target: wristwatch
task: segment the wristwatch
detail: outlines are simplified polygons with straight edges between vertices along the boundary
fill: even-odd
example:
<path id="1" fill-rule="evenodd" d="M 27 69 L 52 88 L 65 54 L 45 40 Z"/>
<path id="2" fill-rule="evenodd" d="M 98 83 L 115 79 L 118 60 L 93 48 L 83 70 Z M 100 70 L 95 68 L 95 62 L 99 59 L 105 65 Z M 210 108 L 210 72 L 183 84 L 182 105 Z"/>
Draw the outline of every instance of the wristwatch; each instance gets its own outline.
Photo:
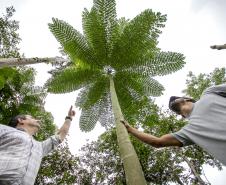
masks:
<path id="1" fill-rule="evenodd" d="M 68 119 L 72 121 L 72 118 L 70 116 L 66 116 L 65 119 L 66 121 Z"/>

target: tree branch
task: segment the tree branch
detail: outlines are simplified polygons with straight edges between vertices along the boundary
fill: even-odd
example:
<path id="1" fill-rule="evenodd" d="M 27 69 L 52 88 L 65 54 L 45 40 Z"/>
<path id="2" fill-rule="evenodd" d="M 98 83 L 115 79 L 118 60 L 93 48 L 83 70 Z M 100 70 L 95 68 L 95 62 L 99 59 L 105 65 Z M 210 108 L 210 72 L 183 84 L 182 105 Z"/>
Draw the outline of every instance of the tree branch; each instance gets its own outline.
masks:
<path id="1" fill-rule="evenodd" d="M 50 58 L 0 58 L 0 68 L 5 67 L 11 67 L 16 66 L 27 65 L 41 63 L 60 63 L 67 62 L 68 60 L 61 57 L 54 57 Z"/>
<path id="2" fill-rule="evenodd" d="M 214 45 L 210 46 L 210 48 L 219 50 L 224 49 L 226 49 L 226 44 L 222 45 Z"/>

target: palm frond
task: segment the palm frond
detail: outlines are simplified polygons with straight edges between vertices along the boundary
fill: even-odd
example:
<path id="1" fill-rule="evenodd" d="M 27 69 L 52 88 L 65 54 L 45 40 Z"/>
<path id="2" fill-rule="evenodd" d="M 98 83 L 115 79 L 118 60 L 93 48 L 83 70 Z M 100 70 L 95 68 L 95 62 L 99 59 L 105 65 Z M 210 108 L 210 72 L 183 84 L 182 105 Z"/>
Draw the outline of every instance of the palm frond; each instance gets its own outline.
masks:
<path id="1" fill-rule="evenodd" d="M 97 122 L 99 117 L 99 112 L 100 114 L 99 109 L 100 109 L 99 102 L 97 103 L 96 104 L 92 106 L 87 109 L 82 109 L 82 110 L 79 122 L 79 126 L 82 132 L 83 131 L 88 132 L 92 130 L 95 126 Z"/>
<path id="2" fill-rule="evenodd" d="M 87 132 L 91 130 L 95 127 L 97 121 L 99 121 L 101 125 L 107 129 L 108 128 L 112 126 L 113 126 L 114 122 L 113 114 L 112 110 L 110 96 L 109 91 L 110 90 L 105 87 L 101 88 L 105 90 L 105 92 L 100 93 L 101 97 L 100 96 L 98 100 L 95 95 L 94 86 L 95 88 L 99 87 L 97 85 L 98 81 L 95 86 L 95 84 L 89 85 L 82 89 L 79 94 L 75 104 L 81 108 L 82 110 L 82 114 L 81 116 L 79 126 L 80 124 L 80 129 Z M 95 98 L 96 101 L 91 102 L 91 98 Z M 94 95 L 92 95 L 94 97 L 90 97 L 91 95 L 90 93 L 93 93 Z"/>
<path id="3" fill-rule="evenodd" d="M 147 96 L 149 95 L 150 96 L 159 96 L 163 94 L 162 92 L 164 91 L 164 87 L 156 80 L 150 77 L 144 77 L 139 79 L 140 83 L 141 83 L 145 86 L 143 86 Z"/>
<path id="4" fill-rule="evenodd" d="M 116 22 L 116 18 L 115 1 L 113 0 L 95 0 L 94 5 L 90 12 L 86 9 L 84 10 L 83 15 L 83 27 L 84 33 L 90 45 L 94 50 L 96 56 L 99 60 L 100 63 L 107 64 L 109 56 L 110 56 L 113 45 L 114 35 L 116 34 L 113 34 L 116 27 L 115 28 Z"/>
<path id="5" fill-rule="evenodd" d="M 110 95 L 110 93 L 106 93 L 106 94 L 102 99 L 100 103 L 100 113 L 98 122 L 99 121 L 101 125 L 102 126 L 107 129 L 113 126 L 114 126 L 114 117 L 112 107 Z"/>
<path id="6" fill-rule="evenodd" d="M 142 98 L 140 96 L 136 99 L 135 97 L 128 87 L 122 86 L 121 84 L 117 83 L 115 83 L 115 86 L 119 102 L 121 109 L 125 118 L 127 119 L 134 116 L 135 115 L 137 115 L 138 110 L 142 108 L 140 103 L 142 100 Z"/>
<path id="7" fill-rule="evenodd" d="M 130 94 L 134 99 L 139 100 L 143 97 L 141 96 L 145 96 L 144 87 L 143 89 L 143 84 L 141 84 L 138 80 L 138 76 L 137 74 L 131 75 L 131 73 L 127 73 L 125 72 L 123 73 L 117 73 L 115 77 L 115 83 L 119 85 L 124 87 L 124 88 L 128 89 L 128 90 Z"/>
<path id="8" fill-rule="evenodd" d="M 78 96 L 78 100 L 76 101 L 76 105 L 82 108 L 84 108 L 86 109 L 92 106 L 96 103 L 102 99 L 106 92 L 109 92 L 109 79 L 105 76 L 98 76 L 93 83 L 88 86 L 87 86 L 82 90 L 81 91 Z"/>
<path id="9" fill-rule="evenodd" d="M 137 16 L 126 25 L 123 31 L 123 33 L 118 40 L 119 41 L 115 44 L 113 52 L 113 56 L 111 65 L 116 69 L 120 69 L 122 67 L 126 68 L 127 67 L 134 63 L 140 62 L 139 61 L 139 59 L 144 57 L 142 56 L 148 52 L 148 51 L 152 51 L 153 53 L 158 50 L 156 47 L 157 43 L 157 39 L 158 35 L 162 32 L 158 29 L 162 27 L 163 27 L 163 22 L 164 22 L 166 18 L 165 16 L 160 14 L 161 13 L 155 13 L 151 11 L 153 10 L 147 9 Z"/>
<path id="10" fill-rule="evenodd" d="M 168 52 L 161 52 L 157 45 L 157 39 L 166 20 L 166 16 L 159 13 L 155 13 L 148 9 L 144 11 L 131 20 L 126 20 L 125 18 L 117 19 L 116 14 L 116 5 L 115 0 L 94 0 L 94 6 L 89 10 L 85 9 L 82 16 L 83 30 L 84 36 L 67 23 L 57 19 L 53 19 L 53 23 L 49 24 L 49 28 L 63 47 L 64 51 L 69 55 L 72 61 L 65 69 L 56 70 L 53 74 L 52 78 L 48 80 L 46 84 L 49 92 L 60 93 L 65 93 L 81 89 L 75 103 L 82 111 L 80 119 L 80 128 L 84 131 L 89 131 L 93 129 L 98 121 L 106 128 L 110 126 L 113 122 L 112 106 L 109 91 L 109 75 L 113 75 L 113 77 L 118 98 L 123 114 L 128 118 L 133 118 L 139 111 L 150 96 L 157 96 L 161 95 L 164 87 L 151 77 L 169 74 L 178 70 L 184 66 L 184 56 L 178 53 Z"/>
<path id="11" fill-rule="evenodd" d="M 54 18 L 53 19 L 53 23 L 49 24 L 49 27 L 51 31 L 63 47 L 64 51 L 68 54 L 72 61 L 76 62 L 77 59 L 79 59 L 86 63 L 90 64 L 91 65 L 97 65 L 98 67 L 98 62 L 96 61 L 95 56 L 93 51 L 89 46 L 85 37 L 70 25 L 64 21 Z"/>
<path id="12" fill-rule="evenodd" d="M 148 67 L 152 67 L 152 71 L 151 76 L 155 76 L 159 75 L 160 76 L 170 74 L 177 71 L 182 68 L 185 64 L 184 59 L 185 59 L 184 55 L 180 54 L 181 53 L 171 52 L 160 52 L 155 55 L 154 59 L 148 62 L 147 65 Z"/>
<path id="13" fill-rule="evenodd" d="M 57 93 L 65 93 L 74 91 L 79 89 L 90 83 L 92 83 L 95 78 L 101 75 L 100 71 L 96 69 L 90 68 L 81 68 L 69 67 L 71 68 L 67 68 L 60 72 L 54 75 L 47 81 L 45 85 L 48 89 L 48 92 Z"/>
<path id="14" fill-rule="evenodd" d="M 170 74 L 177 71 L 183 67 L 185 63 L 184 61 L 185 57 L 182 54 L 174 52 L 158 52 L 160 53 L 156 53 L 155 56 L 150 58 L 151 59 L 145 59 L 148 61 L 143 61 L 143 64 L 134 64 L 133 66 L 126 69 L 122 69 L 122 71 L 126 71 L 132 73 L 130 74 L 138 73 L 136 74 L 141 74 L 147 76 L 161 76 L 165 75 Z"/>
<path id="15" fill-rule="evenodd" d="M 107 53 L 106 38 L 104 26 L 101 21 L 100 18 L 96 9 L 92 8 L 91 12 L 87 12 L 89 11 L 85 9 L 83 13 L 83 27 L 85 35 L 89 42 L 89 45 L 92 47 L 97 58 L 101 60 L 99 60 L 99 63 L 105 64 L 107 60 Z"/>
<path id="16" fill-rule="evenodd" d="M 107 44 L 106 42 L 107 48 L 107 53 L 108 57 L 110 57 L 115 40 L 116 38 L 117 40 L 116 29 L 117 22 L 116 21 L 117 17 L 116 8 L 116 4 L 115 0 L 94 0 L 94 5 L 95 9 L 97 9 L 101 18 L 101 21 L 104 25 L 106 37 L 107 39 L 106 38 Z"/>
<path id="17" fill-rule="evenodd" d="M 75 106 L 77 107 L 84 108 L 84 105 L 87 100 L 88 94 L 89 91 L 93 84 L 89 84 L 85 86 L 80 90 L 80 91 L 76 99 Z"/>
<path id="18" fill-rule="evenodd" d="M 119 18 L 117 21 L 117 28 L 118 34 L 117 32 L 118 36 L 118 41 L 120 39 L 123 33 L 125 28 L 126 28 L 130 21 L 131 20 L 124 18 L 126 17 L 121 17 L 123 18 Z"/>
<path id="19" fill-rule="evenodd" d="M 119 80 L 120 78 L 120 83 L 123 83 L 123 86 L 129 88 L 129 90 L 132 96 L 133 96 L 137 99 L 142 99 L 137 97 L 141 96 L 139 97 L 146 96 L 159 96 L 161 95 L 164 88 L 158 81 L 150 77 L 151 76 L 144 75 L 141 73 L 135 73 L 137 72 L 132 73 L 131 71 L 129 72 L 124 71 L 116 74 L 115 80 L 116 84 Z"/>

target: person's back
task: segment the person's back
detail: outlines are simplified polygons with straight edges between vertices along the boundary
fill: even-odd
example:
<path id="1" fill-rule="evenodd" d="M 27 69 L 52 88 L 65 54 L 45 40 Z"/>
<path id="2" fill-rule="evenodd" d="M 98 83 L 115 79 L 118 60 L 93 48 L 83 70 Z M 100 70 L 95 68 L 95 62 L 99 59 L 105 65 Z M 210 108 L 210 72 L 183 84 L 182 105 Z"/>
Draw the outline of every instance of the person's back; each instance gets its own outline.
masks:
<path id="1" fill-rule="evenodd" d="M 195 102 L 192 98 L 184 97 L 171 96 L 169 102 L 169 109 L 176 113 L 184 118 L 188 118 L 188 124 L 183 127 L 182 129 L 175 133 L 166 134 L 160 137 L 156 137 L 152 135 L 141 132 L 134 128 L 129 125 L 126 121 L 122 120 L 121 121 L 126 127 L 127 131 L 142 141 L 156 147 L 180 146 L 178 147 L 186 146 L 192 144 L 197 144 L 225 165 L 226 165 L 226 104 L 226 84 L 220 84 L 222 85 L 213 86 L 205 90 L 199 101 Z"/>
<path id="2" fill-rule="evenodd" d="M 218 91 L 213 87 L 206 89 L 201 97 L 199 101 L 194 104 L 193 109 L 188 119 L 188 124 L 183 128 L 179 131 L 173 134 L 178 140 L 182 142 L 184 146 L 191 144 L 197 144 L 205 150 L 216 158 L 220 160 L 226 166 L 226 156 L 225 158 L 226 149 L 226 99 L 224 96 L 223 91 Z"/>

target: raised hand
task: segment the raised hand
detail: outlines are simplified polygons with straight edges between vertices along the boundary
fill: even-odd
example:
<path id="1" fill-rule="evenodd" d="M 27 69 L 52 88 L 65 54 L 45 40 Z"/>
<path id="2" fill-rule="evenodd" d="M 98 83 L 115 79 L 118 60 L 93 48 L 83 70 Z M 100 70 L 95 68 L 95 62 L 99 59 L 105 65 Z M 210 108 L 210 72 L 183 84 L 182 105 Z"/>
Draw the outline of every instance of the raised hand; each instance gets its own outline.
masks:
<path id="1" fill-rule="evenodd" d="M 68 116 L 72 118 L 73 117 L 74 117 L 76 113 L 73 109 L 73 108 L 72 104 L 68 112 Z"/>

